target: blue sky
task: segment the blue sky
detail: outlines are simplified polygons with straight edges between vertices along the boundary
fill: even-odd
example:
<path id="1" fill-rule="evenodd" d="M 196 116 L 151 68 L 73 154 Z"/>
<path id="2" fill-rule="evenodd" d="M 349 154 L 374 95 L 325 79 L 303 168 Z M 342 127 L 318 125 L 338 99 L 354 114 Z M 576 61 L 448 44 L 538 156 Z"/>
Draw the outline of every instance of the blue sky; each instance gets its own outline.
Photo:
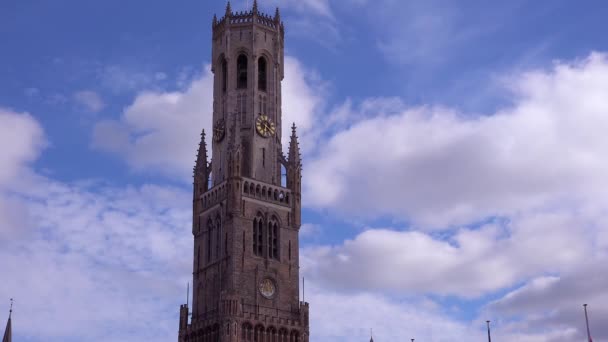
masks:
<path id="1" fill-rule="evenodd" d="M 496 336 L 509 341 L 584 341 L 582 302 L 590 303 L 592 330 L 597 340 L 608 339 L 608 281 L 600 275 L 608 272 L 608 191 L 608 137 L 608 68 L 607 5 L 600 1 L 511 1 L 502 3 L 478 1 L 260 0 L 261 9 L 270 14 L 278 4 L 287 30 L 283 110 L 286 125 L 296 121 L 304 158 L 304 199 L 301 262 L 311 309 L 312 341 L 365 341 L 373 327 L 376 341 L 393 341 L 413 337 L 424 342 L 483 339 L 486 318 L 492 320 Z M 0 298 L 15 298 L 14 327 L 15 341 L 163 341 L 175 339 L 179 309 L 191 269 L 190 175 L 201 130 L 211 126 L 210 28 L 213 14 L 224 15 L 225 1 L 25 1 L 0 2 L 0 227 Z M 233 10 L 246 10 L 248 1 L 233 1 Z"/>

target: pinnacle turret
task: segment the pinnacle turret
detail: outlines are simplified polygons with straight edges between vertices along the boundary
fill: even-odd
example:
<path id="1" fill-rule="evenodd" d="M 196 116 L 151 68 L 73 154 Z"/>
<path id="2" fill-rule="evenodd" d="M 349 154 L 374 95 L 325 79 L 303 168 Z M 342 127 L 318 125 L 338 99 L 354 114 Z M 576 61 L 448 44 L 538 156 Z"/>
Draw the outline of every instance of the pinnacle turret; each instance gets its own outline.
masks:
<path id="1" fill-rule="evenodd" d="M 275 13 L 274 20 L 276 23 L 280 22 L 280 14 L 279 7 L 276 7 Z"/>
<path id="2" fill-rule="evenodd" d="M 198 150 L 196 162 L 193 171 L 194 183 L 201 182 L 206 191 L 208 173 L 209 175 L 209 169 L 207 153 L 207 147 L 205 139 L 205 132 L 203 128 L 201 135 L 201 139 Z"/>
<path id="3" fill-rule="evenodd" d="M 300 154 L 298 138 L 296 134 L 296 127 L 295 123 L 293 123 L 292 128 L 292 134 L 290 138 L 289 148 L 288 155 L 288 162 L 293 166 L 297 167 L 301 166 L 301 156 Z"/>
<path id="4" fill-rule="evenodd" d="M 253 3 L 253 13 L 256 13 L 257 15 L 258 11 L 258 5 L 257 0 L 254 0 Z"/>
<path id="5" fill-rule="evenodd" d="M 226 10 L 225 15 L 227 17 L 231 16 L 232 12 L 230 1 L 228 1 L 226 6 Z"/>

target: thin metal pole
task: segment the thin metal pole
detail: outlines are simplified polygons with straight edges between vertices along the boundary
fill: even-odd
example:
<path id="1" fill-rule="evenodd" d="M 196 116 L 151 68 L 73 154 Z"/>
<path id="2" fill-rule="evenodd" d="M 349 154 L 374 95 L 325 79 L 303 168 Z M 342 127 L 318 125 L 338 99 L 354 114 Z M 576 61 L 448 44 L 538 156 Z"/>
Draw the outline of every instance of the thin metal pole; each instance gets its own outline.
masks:
<path id="1" fill-rule="evenodd" d="M 305 304 L 305 279 L 303 276 L 303 301 Z"/>
<path id="2" fill-rule="evenodd" d="M 583 304 L 585 315 L 586 322 L 586 326 L 588 338 L 588 342 L 592 342 L 592 337 L 591 339 L 589 324 L 588 319 L 587 308 L 587 304 Z"/>
<path id="3" fill-rule="evenodd" d="M 488 342 L 491 342 L 490 324 L 490 321 L 488 320 L 485 322 L 487 323 L 488 335 Z"/>

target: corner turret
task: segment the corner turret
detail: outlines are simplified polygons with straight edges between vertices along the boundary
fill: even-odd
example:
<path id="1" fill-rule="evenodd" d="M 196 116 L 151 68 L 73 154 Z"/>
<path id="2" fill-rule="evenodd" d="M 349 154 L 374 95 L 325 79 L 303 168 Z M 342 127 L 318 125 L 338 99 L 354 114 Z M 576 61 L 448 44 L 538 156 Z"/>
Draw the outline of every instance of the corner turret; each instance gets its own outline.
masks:
<path id="1" fill-rule="evenodd" d="M 199 196 L 208 190 L 208 184 L 210 167 L 210 163 L 208 163 L 207 152 L 207 147 L 205 139 L 205 133 L 204 129 L 203 129 L 197 155 L 197 159 L 193 171 L 194 182 L 195 188 L 195 196 Z"/>
<path id="2" fill-rule="evenodd" d="M 230 1 L 228 1 L 226 6 L 225 17 L 230 17 L 232 15 L 232 11 Z"/>
<path id="3" fill-rule="evenodd" d="M 301 157 L 295 123 L 292 124 L 292 134 L 290 140 L 287 163 L 287 187 L 291 190 L 293 195 L 292 208 L 292 217 L 295 228 L 301 226 L 301 188 L 302 166 Z"/>

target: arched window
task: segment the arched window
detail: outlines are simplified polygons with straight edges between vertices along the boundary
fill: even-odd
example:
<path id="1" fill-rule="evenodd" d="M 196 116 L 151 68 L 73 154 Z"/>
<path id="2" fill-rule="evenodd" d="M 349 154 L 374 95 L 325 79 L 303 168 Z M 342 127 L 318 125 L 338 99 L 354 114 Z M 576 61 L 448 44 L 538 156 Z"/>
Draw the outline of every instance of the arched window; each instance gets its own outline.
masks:
<path id="1" fill-rule="evenodd" d="M 248 323 L 244 323 L 242 327 L 242 340 L 245 341 L 253 341 L 252 337 L 253 333 L 251 324 Z"/>
<path id="2" fill-rule="evenodd" d="M 246 89 L 247 87 L 247 57 L 244 55 L 240 55 L 237 59 L 237 89 Z"/>
<path id="3" fill-rule="evenodd" d="M 279 331 L 278 336 L 279 334 L 279 342 L 288 342 L 288 333 L 286 329 L 282 328 Z"/>
<path id="4" fill-rule="evenodd" d="M 270 342 L 276 342 L 278 341 L 277 337 L 277 332 L 276 328 L 272 327 L 268 327 L 270 328 L 267 328 L 266 337 L 267 335 L 267 341 Z"/>
<path id="5" fill-rule="evenodd" d="M 222 81 L 221 85 L 222 89 L 222 92 L 225 93 L 227 89 L 227 62 L 225 58 L 223 58 L 221 64 Z"/>
<path id="6" fill-rule="evenodd" d="M 294 330 L 294 331 L 291 332 L 290 337 L 290 342 L 299 342 L 299 332 L 298 332 Z"/>
<path id="7" fill-rule="evenodd" d="M 211 337 L 210 341 L 217 342 L 221 341 L 220 340 L 219 338 L 220 338 L 219 330 L 220 330 L 219 324 L 216 324 L 212 327 L 211 332 Z"/>
<path id="8" fill-rule="evenodd" d="M 258 325 L 255 327 L 254 336 L 254 342 L 264 342 L 263 339 L 263 334 L 265 330 L 263 326 L 262 325 Z"/>
<path id="9" fill-rule="evenodd" d="M 267 66 L 266 60 L 263 56 L 258 59 L 258 89 L 262 91 L 266 91 L 267 89 L 267 69 L 266 64 Z"/>
<path id="10" fill-rule="evenodd" d="M 263 223 L 263 219 L 259 214 L 253 221 L 253 250 L 255 255 L 259 256 L 263 256 L 264 247 L 263 240 L 263 229 L 264 225 Z"/>

